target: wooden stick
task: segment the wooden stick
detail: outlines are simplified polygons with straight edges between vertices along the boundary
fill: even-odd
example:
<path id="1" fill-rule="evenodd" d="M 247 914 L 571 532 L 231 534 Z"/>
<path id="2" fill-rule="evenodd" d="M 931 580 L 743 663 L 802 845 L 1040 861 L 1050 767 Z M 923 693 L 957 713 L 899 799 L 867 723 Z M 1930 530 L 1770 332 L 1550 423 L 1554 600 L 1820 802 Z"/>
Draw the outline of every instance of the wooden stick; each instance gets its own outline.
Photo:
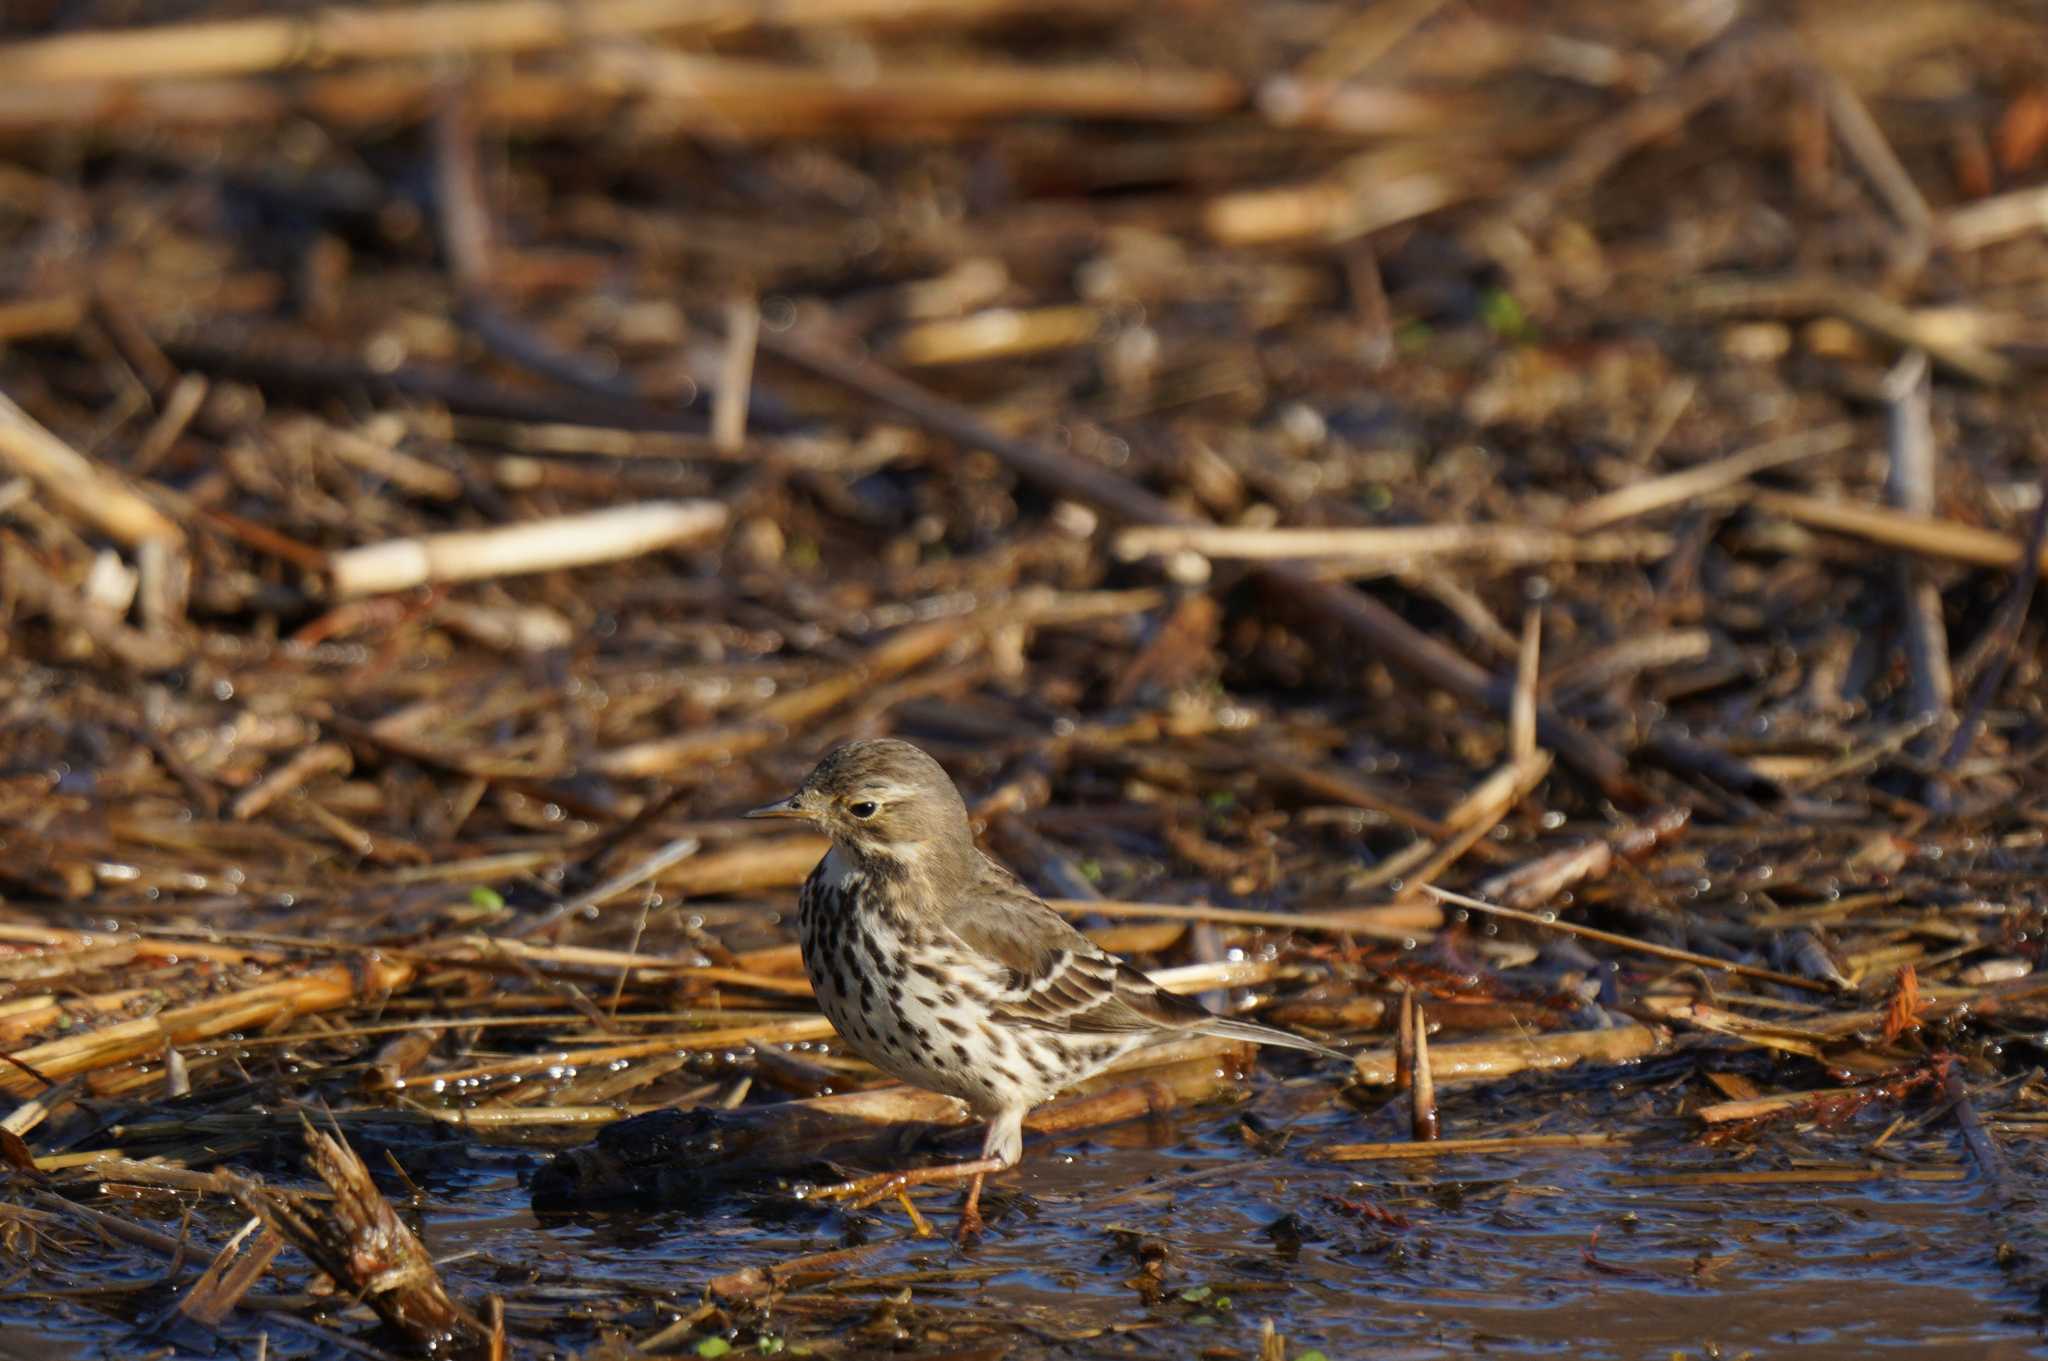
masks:
<path id="1" fill-rule="evenodd" d="M 327 559 L 327 576 L 332 593 L 340 598 L 400 591 L 424 584 L 538 572 L 623 559 L 702 539 L 723 529 L 729 512 L 723 504 L 710 501 L 653 502 L 490 529 L 399 539 L 342 551 Z"/>

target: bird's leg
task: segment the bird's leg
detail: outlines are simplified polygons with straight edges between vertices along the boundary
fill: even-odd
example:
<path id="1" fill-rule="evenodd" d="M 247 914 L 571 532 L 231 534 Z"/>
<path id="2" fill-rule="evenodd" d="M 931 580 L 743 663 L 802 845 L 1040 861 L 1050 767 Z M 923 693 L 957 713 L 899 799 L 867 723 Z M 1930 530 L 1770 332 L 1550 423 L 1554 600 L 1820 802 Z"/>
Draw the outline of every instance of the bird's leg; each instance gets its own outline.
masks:
<path id="1" fill-rule="evenodd" d="M 984 1142 L 982 1163 L 994 1163 L 997 1170 L 1013 1165 L 1021 1158 L 1022 1140 L 1021 1123 L 1029 1107 L 1019 1107 L 999 1112 L 992 1120 Z M 960 1219 L 956 1232 L 956 1243 L 964 1244 L 982 1233 L 984 1225 L 978 1206 L 985 1179 L 985 1172 L 976 1172 L 971 1179 L 964 1200 Z"/>
<path id="2" fill-rule="evenodd" d="M 984 1224 L 979 1209 L 979 1202 L 986 1174 L 977 1172 L 972 1176 L 965 1198 L 955 1236 L 956 1243 L 963 1245 L 983 1232 Z"/>

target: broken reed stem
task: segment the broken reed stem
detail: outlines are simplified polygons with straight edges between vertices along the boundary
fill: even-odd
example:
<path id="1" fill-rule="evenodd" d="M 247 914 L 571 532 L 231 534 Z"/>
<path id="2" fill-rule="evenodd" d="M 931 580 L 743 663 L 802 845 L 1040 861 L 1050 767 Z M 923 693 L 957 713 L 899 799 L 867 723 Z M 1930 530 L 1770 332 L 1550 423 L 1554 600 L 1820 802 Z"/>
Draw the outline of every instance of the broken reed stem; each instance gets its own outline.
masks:
<path id="1" fill-rule="evenodd" d="M 600 753 L 588 765 L 596 772 L 621 778 L 664 774 L 678 768 L 717 762 L 789 740 L 798 730 L 879 683 L 901 676 L 941 657 L 958 643 L 964 647 L 979 640 L 993 615 L 979 613 L 905 627 L 873 644 L 851 665 L 804 686 L 783 691 L 740 721 L 674 736 L 653 739 Z M 798 883 L 825 850 L 822 839 L 807 836 L 802 843 L 818 845 L 818 852 L 788 883 Z M 717 854 L 703 857 L 699 867 L 719 861 Z"/>
<path id="2" fill-rule="evenodd" d="M 1764 470 L 1845 450 L 1855 439 L 1854 427 L 1842 423 L 1777 439 L 1705 464 L 1632 484 L 1591 500 L 1566 517 L 1565 527 L 1580 534 L 1669 507 L 1682 505 L 1736 485 Z"/>
<path id="3" fill-rule="evenodd" d="M 130 549 L 151 541 L 180 546 L 185 540 L 184 531 L 165 514 L 129 486 L 123 478 L 77 452 L 20 408 L 12 399 L 0 393 L 0 465 L 27 476 L 43 494 L 73 516 Z"/>
<path id="4" fill-rule="evenodd" d="M 1537 787 L 1549 772 L 1553 761 L 1549 751 L 1538 748 L 1528 760 L 1512 760 L 1495 770 L 1444 817 L 1446 824 L 1458 830 L 1411 871 L 1404 866 L 1398 873 L 1405 879 L 1404 895 L 1427 890 L 1432 882 L 1459 861 Z M 1394 862 L 1386 862 L 1377 870 L 1386 874 Z"/>
<path id="5" fill-rule="evenodd" d="M 1630 1136 L 1611 1133 L 1549 1134 L 1451 1139 L 1438 1139 L 1425 1143 L 1414 1141 L 1328 1145 L 1314 1151 L 1313 1156 L 1320 1160 L 1337 1162 L 1440 1158 L 1464 1154 L 1483 1155 L 1562 1149 L 1597 1149 L 1627 1146 L 1631 1141 Z"/>
<path id="6" fill-rule="evenodd" d="M 164 1011 L 154 1016 L 102 1026 L 29 1047 L 12 1055 L 17 1065 L 0 1065 L 0 1090 L 16 1096 L 32 1096 L 40 1086 L 24 1067 L 52 1080 L 162 1053 L 167 1044 L 183 1044 L 236 1030 L 256 1029 L 285 1017 L 322 1011 L 393 992 L 415 977 L 413 963 L 368 952 L 355 963 L 324 966 L 293 977 Z"/>
<path id="7" fill-rule="evenodd" d="M 1882 388 L 1888 405 L 1890 464 L 1887 492 L 1898 509 L 1909 514 L 1931 516 L 1934 510 L 1937 453 L 1931 418 L 1928 359 L 1923 351 L 1911 350 L 1886 374 Z M 1953 720 L 1953 682 L 1939 587 L 1926 575 L 1923 564 L 1909 557 L 1898 562 L 1895 568 L 1911 682 L 1912 713 L 1927 716 L 1937 727 L 1917 740 L 1922 746 L 1943 736 L 1940 729 Z"/>
<path id="8" fill-rule="evenodd" d="M 1620 1063 L 1661 1052 L 1668 1043 L 1668 1031 L 1645 1025 L 1628 1025 L 1602 1030 L 1547 1033 L 1434 1045 L 1429 1054 L 1433 1081 L 1502 1076 L 1525 1071 L 1541 1071 L 1572 1066 L 1582 1061 Z M 1395 1082 L 1397 1062 L 1393 1049 L 1362 1051 L 1355 1056 L 1354 1071 L 1359 1083 L 1369 1086 L 1390 1086 Z"/>
<path id="9" fill-rule="evenodd" d="M 1412 988 L 1403 987 L 1398 1015 L 1392 1084 L 1397 1091 L 1410 1090 L 1414 1080 L 1416 1045 L 1416 1001 Z"/>
<path id="10" fill-rule="evenodd" d="M 1100 0 L 782 0 L 771 5 L 752 0 L 454 0 L 409 6 L 330 6 L 282 16 L 174 23 L 112 31 L 70 33 L 0 46 L 0 83 L 117 82 L 285 70 L 307 65 L 484 55 L 573 48 L 601 41 L 676 32 L 719 33 L 760 26 L 799 28 L 877 23 L 928 27 L 970 26 L 1016 12 L 1085 11 L 1100 7 Z"/>
<path id="11" fill-rule="evenodd" d="M 1574 561 L 1652 561 L 1669 555 L 1674 544 L 1668 534 L 1650 531 L 1594 535 L 1530 526 L 1479 524 L 1448 524 L 1369 528 L 1250 528 L 1211 526 L 1147 526 L 1121 530 L 1112 541 L 1112 550 L 1125 561 L 1193 552 L 1215 560 L 1334 560 L 1349 565 L 1408 563 L 1446 557 L 1474 557 L 1505 565 Z"/>
<path id="12" fill-rule="evenodd" d="M 1991 387 L 2012 383 L 2017 369 L 2012 360 L 1971 340 L 1959 337 L 1936 309 L 1916 310 L 1877 293 L 1866 285 L 1824 277 L 1764 279 L 1709 277 L 1682 289 L 1680 310 L 1702 316 L 1757 314 L 1776 316 L 1836 315 L 1905 347 L 1919 347 L 1950 369 Z"/>
<path id="13" fill-rule="evenodd" d="M 1542 616 L 1540 608 L 1532 605 L 1526 610 L 1518 657 L 1516 683 L 1509 715 L 1509 750 L 1515 765 L 1525 767 L 1535 762 L 1537 754 L 1536 710 L 1540 671 Z"/>
<path id="14" fill-rule="evenodd" d="M 1287 912 L 1199 905 L 1188 906 L 1094 899 L 1048 899 L 1050 906 L 1069 916 L 1095 915 L 1255 926 L 1286 930 L 1315 930 L 1351 934 L 1403 944 L 1425 938 L 1442 922 L 1441 909 L 1425 904 L 1396 904 L 1331 911 Z"/>
<path id="15" fill-rule="evenodd" d="M 652 502 L 477 531 L 460 531 L 392 540 L 337 552 L 327 559 L 325 572 L 329 588 L 336 598 L 396 592 L 427 584 L 539 572 L 619 560 L 700 541 L 724 529 L 729 510 L 715 501 Z"/>
<path id="16" fill-rule="evenodd" d="M 309 1166 L 332 1189 L 333 1200 L 325 1204 L 236 1177 L 226 1178 L 237 1202 L 305 1254 L 349 1296 L 362 1299 L 388 1327 L 431 1352 L 473 1353 L 488 1345 L 489 1331 L 474 1315 L 451 1299 L 427 1250 L 371 1180 L 367 1168 L 342 1137 L 321 1132 L 308 1123 L 303 1126 Z"/>
<path id="17" fill-rule="evenodd" d="M 726 308 L 726 343 L 717 389 L 714 395 L 711 433 L 715 448 L 731 454 L 743 448 L 759 328 L 759 309 L 752 297 L 732 301 Z"/>
<path id="18" fill-rule="evenodd" d="M 1783 517 L 1811 528 L 1842 534 L 1929 557 L 1981 567 L 2012 568 L 2026 562 L 2024 544 L 2004 533 L 1931 516 L 1914 514 L 1865 503 L 1848 502 L 1792 493 L 1758 492 L 1750 502 L 1758 511 Z M 2036 558 L 2036 573 L 2048 573 L 2048 557 Z"/>
<path id="19" fill-rule="evenodd" d="M 1854 1184 L 1895 1180 L 1911 1182 L 1952 1182 L 1964 1180 L 1965 1173 L 1959 1168 L 1800 1168 L 1781 1170 L 1735 1171 L 1609 1176 L 1608 1184 L 1631 1188 L 1719 1186 L 1770 1186 L 1812 1184 Z"/>
<path id="20" fill-rule="evenodd" d="M 1979 668 L 1968 705 L 1940 762 L 1942 771 L 1953 772 L 1968 755 L 1992 699 L 2002 685 L 2013 660 L 2040 574 L 2025 569 L 2025 562 L 2040 562 L 2048 548 L 2048 474 L 2044 474 L 2039 490 L 2041 498 L 2031 522 L 2026 543 L 1986 633 L 1985 651 L 1975 647 L 1964 657 L 1964 676 L 1975 666 Z"/>
<path id="21" fill-rule="evenodd" d="M 670 867 L 696 854 L 702 843 L 691 835 L 672 840 L 618 874 L 571 899 L 565 901 L 504 933 L 508 938 L 521 939 L 540 933 L 560 921 L 581 915 L 657 877 Z"/>
<path id="22" fill-rule="evenodd" d="M 1994 1138 L 1984 1124 L 1972 1100 L 1959 1062 L 1950 1061 L 1943 1076 L 1943 1094 L 1950 1102 L 1965 1143 L 1979 1171 L 1997 1192 L 2004 1193 L 2007 1179 L 2007 1166 Z"/>
<path id="23" fill-rule="evenodd" d="M 1723 960 L 1691 951 L 1660 945 L 1615 933 L 1488 903 L 1460 894 L 1425 885 L 1422 891 L 1446 903 L 1617 946 L 1637 952 L 1755 978 L 1808 991 L 1834 993 L 1839 990 L 1831 984 L 1742 963 Z"/>
<path id="24" fill-rule="evenodd" d="M 1420 1143 L 1437 1140 L 1439 1133 L 1439 1117 L 1430 1055 L 1426 1014 L 1420 1001 L 1410 992 L 1408 997 L 1412 1006 L 1413 1075 L 1411 1089 L 1411 1136 Z"/>
<path id="25" fill-rule="evenodd" d="M 1892 214 L 1900 230 L 1894 266 L 1905 275 L 1919 270 L 1932 245 L 1933 212 L 1859 93 L 1835 71 L 1821 69 L 1819 77 L 1830 118 L 1840 140 L 1865 173 Z"/>
<path id="26" fill-rule="evenodd" d="M 1089 61 L 1057 66 L 987 60 L 940 67 L 898 60 L 851 82 L 829 64 L 650 49 L 592 47 L 580 51 L 576 61 L 535 68 L 493 61 L 464 74 L 466 100 L 479 129 L 567 133 L 605 127 L 617 138 L 664 142 L 684 134 L 788 138 L 856 129 L 877 140 L 1005 117 L 1044 115 L 1146 122 L 1198 120 L 1233 111 L 1245 100 L 1243 85 L 1227 72 Z M 124 126 L 140 117 L 165 127 L 216 130 L 255 128 L 298 115 L 352 130 L 430 120 L 444 97 L 447 72 L 439 63 L 425 61 L 302 75 L 287 83 L 256 79 L 162 79 L 133 84 L 0 84 L 0 132 L 18 134 L 60 127 Z"/>

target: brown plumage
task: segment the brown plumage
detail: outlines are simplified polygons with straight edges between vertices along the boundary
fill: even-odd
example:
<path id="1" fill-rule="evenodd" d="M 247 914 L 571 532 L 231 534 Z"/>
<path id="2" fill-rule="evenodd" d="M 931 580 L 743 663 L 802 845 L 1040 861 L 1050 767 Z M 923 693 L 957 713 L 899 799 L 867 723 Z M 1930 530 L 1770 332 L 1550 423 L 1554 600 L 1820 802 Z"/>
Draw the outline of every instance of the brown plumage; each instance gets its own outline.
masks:
<path id="1" fill-rule="evenodd" d="M 958 1097 L 989 1124 L 983 1167 L 1012 1165 L 1021 1154 L 1021 1122 L 1030 1109 L 1148 1043 L 1194 1032 L 1309 1050 L 1348 1062 L 1345 1055 L 1280 1030 L 1216 1016 L 1190 1000 L 1166 992 L 1136 969 L 1100 949 L 975 846 L 961 795 L 938 762 L 906 741 L 879 739 L 848 744 L 827 755 L 791 796 L 747 814 L 810 820 L 832 836 L 832 849 L 808 877 L 800 895 L 799 932 L 806 969 L 825 1014 L 855 1053 L 908 1083 Z M 982 1172 L 974 1172 L 963 1231 L 974 1227 Z"/>

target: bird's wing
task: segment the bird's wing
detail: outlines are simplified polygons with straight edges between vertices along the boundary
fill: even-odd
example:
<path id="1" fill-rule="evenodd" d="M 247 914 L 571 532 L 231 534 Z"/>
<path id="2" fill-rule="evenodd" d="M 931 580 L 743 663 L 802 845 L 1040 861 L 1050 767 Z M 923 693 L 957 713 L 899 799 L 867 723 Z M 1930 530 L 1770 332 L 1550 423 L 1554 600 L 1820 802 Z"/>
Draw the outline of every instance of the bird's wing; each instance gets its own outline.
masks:
<path id="1" fill-rule="evenodd" d="M 1112 1034 L 1195 1028 L 1216 1019 L 1198 1004 L 1165 991 L 1138 970 L 1098 948 L 1008 872 L 984 857 L 971 888 L 944 916 L 944 925 L 969 949 L 987 957 L 1006 972 L 993 1006 L 995 1019 L 1007 1024 L 1074 1033 Z"/>

